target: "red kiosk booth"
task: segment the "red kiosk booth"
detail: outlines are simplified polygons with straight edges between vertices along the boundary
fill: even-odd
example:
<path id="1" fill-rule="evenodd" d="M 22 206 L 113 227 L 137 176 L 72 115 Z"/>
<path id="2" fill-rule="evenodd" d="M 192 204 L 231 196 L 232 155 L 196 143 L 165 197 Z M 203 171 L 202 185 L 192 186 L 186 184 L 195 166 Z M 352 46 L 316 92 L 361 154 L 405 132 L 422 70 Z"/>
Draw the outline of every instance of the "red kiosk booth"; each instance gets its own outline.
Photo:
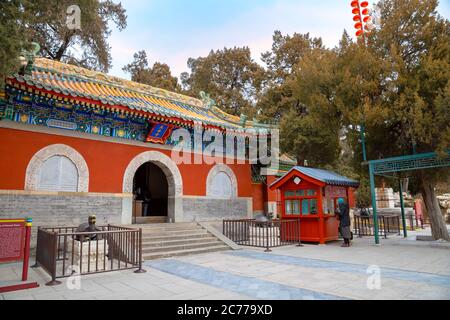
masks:
<path id="1" fill-rule="evenodd" d="M 298 166 L 293 168 L 285 175 L 269 186 L 271 190 L 279 190 L 280 197 L 279 202 L 281 209 L 281 219 L 300 219 L 301 223 L 301 242 L 313 242 L 323 244 L 330 241 L 334 241 L 338 240 L 339 236 L 338 228 L 339 222 L 335 215 L 335 210 L 339 198 L 343 198 L 349 203 L 350 207 L 354 207 L 354 190 L 359 187 L 359 182 L 350 179 L 330 171 L 305 167 Z"/>

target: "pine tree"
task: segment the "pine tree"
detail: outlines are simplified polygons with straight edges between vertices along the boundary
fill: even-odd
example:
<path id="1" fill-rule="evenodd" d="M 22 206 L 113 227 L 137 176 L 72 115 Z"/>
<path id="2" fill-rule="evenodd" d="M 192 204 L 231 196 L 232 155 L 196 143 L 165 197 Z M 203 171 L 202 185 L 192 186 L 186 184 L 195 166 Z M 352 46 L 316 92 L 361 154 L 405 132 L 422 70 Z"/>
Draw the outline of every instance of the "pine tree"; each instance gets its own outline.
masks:
<path id="1" fill-rule="evenodd" d="M 111 0 L 104 1 L 96 0 L 32 0 L 25 10 L 33 14 L 34 18 L 27 26 L 27 31 L 35 42 L 41 46 L 41 55 L 50 59 L 65 62 L 100 71 L 107 72 L 111 66 L 111 57 L 108 39 L 111 33 L 110 24 L 114 25 L 120 30 L 126 29 L 127 21 L 126 11 L 120 3 L 116 4 Z M 77 5 L 81 11 L 81 29 L 72 29 L 67 27 L 66 21 L 68 6 Z"/>
<path id="2" fill-rule="evenodd" d="M 181 78 L 183 86 L 187 94 L 194 96 L 198 96 L 200 91 L 207 92 L 216 102 L 218 107 L 231 114 L 239 116 L 242 112 L 249 117 L 253 117 L 256 113 L 254 105 L 261 87 L 261 82 L 264 75 L 264 69 L 252 59 L 250 49 L 247 47 L 241 48 L 235 47 L 230 49 L 224 48 L 223 50 L 211 51 L 207 57 L 200 57 L 196 59 L 189 58 L 188 65 L 192 72 L 182 74 Z"/>
<path id="3" fill-rule="evenodd" d="M 4 86 L 4 78 L 19 70 L 20 66 L 19 56 L 20 56 L 23 50 L 29 49 L 30 40 L 29 35 L 26 31 L 26 25 L 32 18 L 25 9 L 26 7 L 30 5 L 29 1 L 19 0 L 6 0 L 0 2 L 0 55 L 0 88 Z"/>
<path id="4" fill-rule="evenodd" d="M 131 74 L 131 80 L 137 82 L 149 85 L 154 87 L 176 92 L 180 91 L 180 87 L 178 83 L 178 79 L 172 76 L 170 68 L 167 64 L 157 62 L 150 68 L 148 63 L 146 51 L 140 51 L 134 55 L 134 61 L 122 68 L 124 71 Z"/>
<path id="5" fill-rule="evenodd" d="M 342 74 L 337 92 L 340 102 L 344 124 L 351 125 L 356 129 L 358 123 L 365 123 L 367 135 L 368 159 L 376 159 L 422 152 L 436 151 L 443 155 L 450 147 L 450 108 L 449 99 L 450 73 L 450 23 L 436 12 L 438 1 L 409 0 L 405 1 L 391 0 L 381 0 L 378 4 L 380 19 L 374 31 L 365 39 L 356 44 L 342 45 L 339 50 L 340 66 Z M 431 222 L 433 238 L 450 240 L 434 190 L 436 183 L 449 176 L 447 170 L 425 170 L 414 173 L 424 199 Z"/>

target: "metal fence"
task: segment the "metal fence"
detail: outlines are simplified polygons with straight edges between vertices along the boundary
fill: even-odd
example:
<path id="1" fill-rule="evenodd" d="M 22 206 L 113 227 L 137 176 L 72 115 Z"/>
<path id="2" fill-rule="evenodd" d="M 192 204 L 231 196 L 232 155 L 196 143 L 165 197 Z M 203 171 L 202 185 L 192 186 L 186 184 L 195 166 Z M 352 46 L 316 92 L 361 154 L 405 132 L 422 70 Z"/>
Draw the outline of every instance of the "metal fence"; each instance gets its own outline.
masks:
<path id="1" fill-rule="evenodd" d="M 264 222 L 260 222 L 253 219 L 243 219 L 239 220 L 223 220 L 223 234 L 231 240 L 239 245 L 255 247 L 265 248 L 267 252 L 271 252 L 270 248 L 278 247 L 288 245 L 297 244 L 301 247 L 300 230 L 300 220 L 275 220 Z"/>
<path id="2" fill-rule="evenodd" d="M 77 227 L 63 227 L 41 228 L 38 229 L 36 252 L 36 263 L 34 267 L 41 267 L 52 277 L 52 281 L 46 285 L 56 285 L 62 283 L 55 279 L 73 276 L 74 273 L 81 275 L 132 269 L 137 269 L 137 273 L 146 272 L 142 268 L 142 231 L 143 230 L 109 225 L 98 227 L 100 231 L 90 232 L 76 232 Z"/>
<path id="3" fill-rule="evenodd" d="M 387 239 L 388 235 L 396 234 L 400 235 L 401 231 L 401 220 L 399 216 L 393 215 L 387 215 L 385 216 L 378 216 L 379 235 Z M 354 214 L 354 234 L 360 237 L 367 236 L 374 236 L 373 216 L 362 216 L 358 214 Z"/>

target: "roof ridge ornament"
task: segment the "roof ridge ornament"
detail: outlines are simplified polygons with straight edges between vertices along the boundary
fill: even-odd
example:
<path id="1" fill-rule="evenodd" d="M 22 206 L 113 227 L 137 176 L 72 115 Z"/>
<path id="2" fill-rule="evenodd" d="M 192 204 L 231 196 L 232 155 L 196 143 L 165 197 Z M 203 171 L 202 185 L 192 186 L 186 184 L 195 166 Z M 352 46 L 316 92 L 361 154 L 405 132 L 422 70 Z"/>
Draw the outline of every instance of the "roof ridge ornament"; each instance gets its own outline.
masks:
<path id="1" fill-rule="evenodd" d="M 35 42 L 31 42 L 31 49 L 29 50 L 22 50 L 21 55 L 19 58 L 21 65 L 22 66 L 20 71 L 19 74 L 23 75 L 28 74 L 29 76 L 32 72 L 34 61 L 37 55 L 41 48 L 39 44 Z"/>
<path id="2" fill-rule="evenodd" d="M 240 123 L 243 128 L 247 127 L 246 126 L 246 125 L 248 118 L 245 114 L 241 114 L 240 117 Z"/>
<path id="3" fill-rule="evenodd" d="M 200 95 L 202 101 L 205 108 L 209 111 L 215 106 L 216 106 L 216 102 L 215 100 L 211 98 L 210 94 L 207 93 L 203 91 L 200 91 L 199 95 Z"/>

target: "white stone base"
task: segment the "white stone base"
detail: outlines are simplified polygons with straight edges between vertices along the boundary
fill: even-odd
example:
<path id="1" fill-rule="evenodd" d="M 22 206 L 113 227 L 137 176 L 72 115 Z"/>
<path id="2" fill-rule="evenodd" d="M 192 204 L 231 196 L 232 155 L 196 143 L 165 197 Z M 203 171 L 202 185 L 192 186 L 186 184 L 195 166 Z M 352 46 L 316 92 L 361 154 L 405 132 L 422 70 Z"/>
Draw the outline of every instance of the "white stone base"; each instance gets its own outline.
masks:
<path id="1" fill-rule="evenodd" d="M 74 241 L 74 257 L 73 264 L 75 268 L 79 268 L 82 273 L 88 272 L 102 271 L 109 270 L 109 259 L 105 256 L 108 252 L 108 244 L 102 240 L 97 241 L 91 241 L 89 249 L 89 242 L 82 243 L 78 241 Z M 98 244 L 98 250 L 97 247 L 97 242 Z M 81 252 L 81 247 L 82 249 L 82 255 Z"/>
<path id="2" fill-rule="evenodd" d="M 276 243 L 280 238 L 280 229 L 277 227 L 263 228 L 262 226 L 261 228 L 255 227 L 251 227 L 249 228 L 250 236 L 250 241 L 254 243 L 259 239 L 265 239 L 269 236 L 271 240 L 269 240 L 273 243 Z"/>
<path id="3" fill-rule="evenodd" d="M 375 188 L 376 192 L 377 206 L 379 208 L 395 208 L 395 201 L 394 192 L 392 188 Z"/>

